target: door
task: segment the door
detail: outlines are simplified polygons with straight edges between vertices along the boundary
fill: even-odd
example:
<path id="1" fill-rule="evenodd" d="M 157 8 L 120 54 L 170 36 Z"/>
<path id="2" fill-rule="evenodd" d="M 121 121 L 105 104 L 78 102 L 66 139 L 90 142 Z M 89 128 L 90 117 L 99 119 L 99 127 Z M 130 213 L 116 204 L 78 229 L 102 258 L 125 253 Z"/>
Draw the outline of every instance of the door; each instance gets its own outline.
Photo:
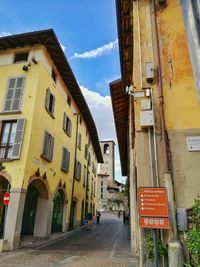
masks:
<path id="1" fill-rule="evenodd" d="M 22 229 L 21 234 L 26 235 L 33 235 L 34 231 L 35 221 L 37 205 L 37 201 L 39 196 L 40 195 L 38 191 L 33 185 L 29 185 L 26 197 L 25 205 L 24 210 L 23 218 Z"/>
<path id="2" fill-rule="evenodd" d="M 63 214 L 63 199 L 61 193 L 58 191 L 55 196 L 54 201 L 53 215 L 52 220 L 52 232 L 62 232 L 62 228 Z"/>

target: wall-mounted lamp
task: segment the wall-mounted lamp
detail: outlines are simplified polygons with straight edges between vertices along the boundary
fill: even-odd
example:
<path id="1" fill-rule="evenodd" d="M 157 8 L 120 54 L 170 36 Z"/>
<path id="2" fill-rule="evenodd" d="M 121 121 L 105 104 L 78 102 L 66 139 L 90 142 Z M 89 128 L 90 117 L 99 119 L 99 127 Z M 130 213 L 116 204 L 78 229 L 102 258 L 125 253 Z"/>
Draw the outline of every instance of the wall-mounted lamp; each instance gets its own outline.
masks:
<path id="1" fill-rule="evenodd" d="M 23 66 L 22 68 L 24 71 L 28 71 L 31 65 L 31 62 L 27 63 L 29 64 Z"/>
<path id="2" fill-rule="evenodd" d="M 25 71 L 28 71 L 29 67 L 26 65 L 24 65 L 22 69 Z"/>
<path id="3" fill-rule="evenodd" d="M 31 59 L 34 64 L 37 64 L 39 62 L 35 59 L 34 55 Z"/>

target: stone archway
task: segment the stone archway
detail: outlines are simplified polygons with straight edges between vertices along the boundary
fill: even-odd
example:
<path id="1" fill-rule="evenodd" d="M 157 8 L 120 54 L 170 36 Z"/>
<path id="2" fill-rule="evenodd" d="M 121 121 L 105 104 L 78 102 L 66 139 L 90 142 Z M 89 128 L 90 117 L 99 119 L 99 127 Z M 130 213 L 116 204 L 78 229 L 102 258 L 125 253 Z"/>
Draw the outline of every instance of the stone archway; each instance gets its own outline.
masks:
<path id="1" fill-rule="evenodd" d="M 3 203 L 3 196 L 6 191 L 9 191 L 10 187 L 10 183 L 9 182 L 5 177 L 0 175 L 0 239 L 2 238 L 4 229 L 5 219 L 5 214 L 6 216 L 5 212 L 6 208 L 4 204 Z"/>
<path id="2" fill-rule="evenodd" d="M 53 208 L 52 221 L 51 232 L 62 232 L 66 231 L 66 220 L 67 200 L 66 195 L 62 188 L 58 188 L 54 196 L 53 203 Z"/>
<path id="3" fill-rule="evenodd" d="M 49 230 L 48 221 L 49 209 L 51 209 L 49 194 L 49 190 L 47 182 L 42 180 L 41 178 L 32 178 L 27 189 L 27 190 L 24 209 L 23 216 L 21 235 L 31 235 L 35 236 L 46 237 L 48 234 Z"/>

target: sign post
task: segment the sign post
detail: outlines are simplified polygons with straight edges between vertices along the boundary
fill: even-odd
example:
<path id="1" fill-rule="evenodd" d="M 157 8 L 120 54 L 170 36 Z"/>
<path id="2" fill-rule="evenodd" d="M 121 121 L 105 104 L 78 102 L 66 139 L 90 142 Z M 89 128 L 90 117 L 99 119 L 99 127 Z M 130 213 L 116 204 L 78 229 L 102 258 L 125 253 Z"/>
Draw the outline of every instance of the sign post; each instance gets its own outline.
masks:
<path id="1" fill-rule="evenodd" d="M 149 228 L 153 229 L 154 251 L 154 263 L 155 267 L 158 267 L 157 242 L 157 229 L 169 229 L 168 207 L 167 192 L 166 188 L 164 187 L 139 187 L 138 190 L 139 211 L 140 219 L 140 227 L 143 228 Z"/>
<path id="2" fill-rule="evenodd" d="M 5 224 L 7 215 L 7 211 L 10 198 L 10 193 L 8 191 L 9 191 L 9 183 L 7 187 L 7 191 L 6 193 L 4 193 L 3 199 L 3 203 L 5 206 L 5 215 L 4 219 L 3 232 L 3 237 L 4 239 L 5 231 Z"/>

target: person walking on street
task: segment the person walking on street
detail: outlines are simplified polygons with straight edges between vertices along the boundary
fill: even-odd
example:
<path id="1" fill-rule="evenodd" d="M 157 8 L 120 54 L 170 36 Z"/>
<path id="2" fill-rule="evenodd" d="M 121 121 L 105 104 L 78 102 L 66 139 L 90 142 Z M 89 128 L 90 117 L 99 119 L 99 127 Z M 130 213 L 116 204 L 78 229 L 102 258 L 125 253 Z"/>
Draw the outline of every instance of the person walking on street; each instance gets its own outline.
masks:
<path id="1" fill-rule="evenodd" d="M 126 213 L 127 212 L 123 211 L 123 223 L 125 223 L 126 217 Z"/>
<path id="2" fill-rule="evenodd" d="M 87 217 L 89 226 L 90 225 L 92 224 L 93 217 L 92 212 L 88 212 Z"/>
<path id="3" fill-rule="evenodd" d="M 100 220 L 101 213 L 99 212 L 101 211 L 97 211 L 96 217 L 97 219 L 97 224 L 99 224 Z"/>

